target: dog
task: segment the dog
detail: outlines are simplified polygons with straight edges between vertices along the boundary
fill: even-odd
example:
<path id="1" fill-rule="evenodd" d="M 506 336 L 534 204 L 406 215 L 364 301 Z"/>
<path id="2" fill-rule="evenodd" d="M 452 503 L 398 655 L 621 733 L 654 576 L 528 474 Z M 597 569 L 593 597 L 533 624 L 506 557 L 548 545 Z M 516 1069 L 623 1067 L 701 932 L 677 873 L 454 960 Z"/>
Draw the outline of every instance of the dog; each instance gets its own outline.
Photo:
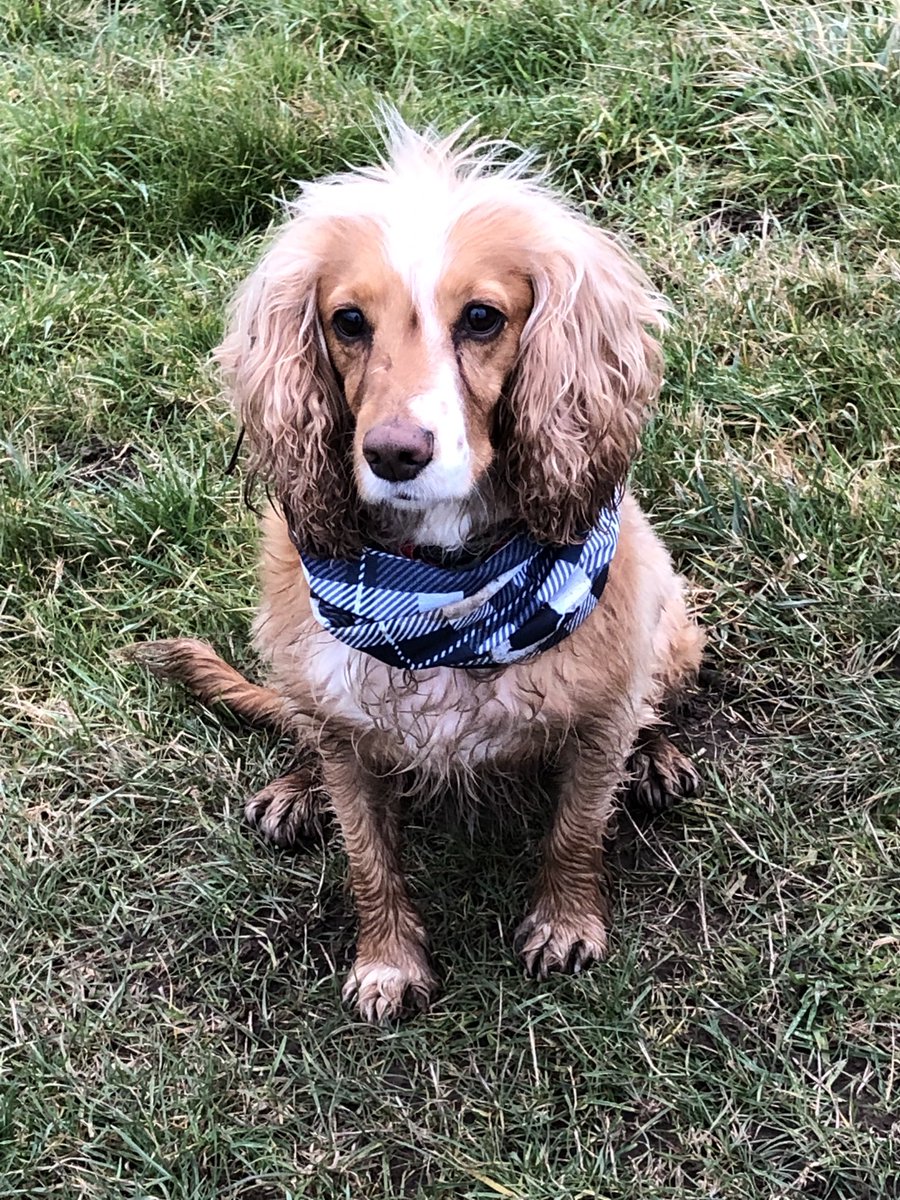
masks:
<path id="1" fill-rule="evenodd" d="M 660 386 L 664 303 L 623 248 L 552 190 L 525 157 L 510 164 L 494 145 L 413 132 L 396 115 L 388 119 L 388 149 L 382 165 L 340 174 L 307 186 L 235 298 L 226 335 L 216 355 L 249 449 L 248 478 L 264 481 L 268 503 L 262 517 L 262 602 L 254 627 L 254 647 L 268 667 L 267 686 L 250 684 L 203 642 L 181 638 L 137 646 L 135 656 L 161 675 L 180 680 L 202 698 L 291 733 L 306 758 L 247 802 L 247 816 L 270 840 L 291 843 L 315 825 L 323 788 L 343 834 L 359 921 L 356 957 L 342 994 L 368 1021 L 385 1021 L 428 1007 L 438 988 L 423 921 L 408 892 L 400 860 L 401 796 L 453 785 L 470 795 L 491 778 L 513 779 L 543 769 L 556 801 L 530 905 L 513 941 L 529 976 L 579 971 L 607 953 L 608 915 L 601 875 L 604 836 L 620 789 L 629 778 L 659 806 L 691 793 L 699 786 L 695 768 L 661 731 L 662 714 L 698 671 L 704 637 L 685 605 L 684 584 L 625 482 Z"/>

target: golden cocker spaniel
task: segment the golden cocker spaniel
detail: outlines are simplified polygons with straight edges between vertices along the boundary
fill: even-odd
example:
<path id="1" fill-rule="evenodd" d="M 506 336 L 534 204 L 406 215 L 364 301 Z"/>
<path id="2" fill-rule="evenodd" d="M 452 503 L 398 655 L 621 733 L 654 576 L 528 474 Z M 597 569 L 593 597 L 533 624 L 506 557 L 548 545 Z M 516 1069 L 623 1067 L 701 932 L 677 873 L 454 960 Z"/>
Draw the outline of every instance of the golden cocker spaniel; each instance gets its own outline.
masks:
<path id="1" fill-rule="evenodd" d="M 270 839 L 289 843 L 316 820 L 320 779 L 343 833 L 360 924 L 356 959 L 343 992 L 368 1020 L 382 1020 L 428 1004 L 438 988 L 423 922 L 408 892 L 400 860 L 400 796 L 452 784 L 470 794 L 493 776 L 515 779 L 543 764 L 557 801 L 528 913 L 515 938 L 529 974 L 579 970 L 606 953 L 608 920 L 600 879 L 603 838 L 619 788 L 630 777 L 659 802 L 693 791 L 695 770 L 658 729 L 659 714 L 698 669 L 703 637 L 685 608 L 682 581 L 625 482 L 661 378 L 661 302 L 624 251 L 529 172 L 526 160 L 504 166 L 490 147 L 415 133 L 394 117 L 386 162 L 309 185 L 237 296 L 218 358 L 249 446 L 251 476 L 264 480 L 270 502 L 262 519 L 262 602 L 255 625 L 255 647 L 269 669 L 266 688 L 250 684 L 202 642 L 181 638 L 134 648 L 148 666 L 255 721 L 267 721 L 293 734 L 307 757 L 249 801 L 246 815 Z"/>

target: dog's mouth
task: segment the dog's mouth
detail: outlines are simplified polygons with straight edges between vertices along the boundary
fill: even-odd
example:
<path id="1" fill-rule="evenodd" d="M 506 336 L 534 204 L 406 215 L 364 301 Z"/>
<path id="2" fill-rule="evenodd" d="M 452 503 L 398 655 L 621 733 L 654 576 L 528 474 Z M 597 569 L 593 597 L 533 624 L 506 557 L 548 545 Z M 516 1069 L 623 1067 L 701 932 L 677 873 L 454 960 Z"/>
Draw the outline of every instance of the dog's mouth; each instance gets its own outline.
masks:
<path id="1" fill-rule="evenodd" d="M 390 484 L 386 486 L 382 484 L 378 490 L 380 494 L 373 496 L 365 496 L 364 499 L 379 506 L 406 510 L 413 509 L 425 509 L 435 498 L 424 495 L 419 489 L 407 485 Z"/>
<path id="2" fill-rule="evenodd" d="M 408 512 L 412 510 L 426 512 L 437 506 L 462 503 L 469 497 L 473 485 L 467 471 L 464 478 L 446 478 L 444 472 L 427 468 L 413 480 L 388 480 L 376 477 L 371 471 L 364 467 L 357 475 L 360 496 L 365 503 L 380 507 L 391 508 Z"/>

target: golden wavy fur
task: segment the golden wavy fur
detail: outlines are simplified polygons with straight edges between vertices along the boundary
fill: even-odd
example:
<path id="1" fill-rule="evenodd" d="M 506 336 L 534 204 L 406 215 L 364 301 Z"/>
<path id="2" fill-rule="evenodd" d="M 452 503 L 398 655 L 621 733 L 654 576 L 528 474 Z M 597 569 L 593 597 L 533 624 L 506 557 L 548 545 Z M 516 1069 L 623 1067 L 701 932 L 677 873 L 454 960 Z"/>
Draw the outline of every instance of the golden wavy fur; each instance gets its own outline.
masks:
<path id="1" fill-rule="evenodd" d="M 634 499 L 625 494 L 620 540 L 601 603 L 575 634 L 534 660 L 491 671 L 393 669 L 336 641 L 315 622 L 294 542 L 316 554 L 350 557 L 371 539 L 393 551 L 409 543 L 449 550 L 489 546 L 499 527 L 525 527 L 541 542 L 572 542 L 622 487 L 660 383 L 662 360 L 653 332 L 661 323 L 662 302 L 624 251 L 528 173 L 525 160 L 503 167 L 491 147 L 416 134 L 392 118 L 390 155 L 383 165 L 311 184 L 237 296 L 218 357 L 250 447 L 250 473 L 263 479 L 274 502 L 263 516 L 262 599 L 254 641 L 270 672 L 267 688 L 248 683 L 204 644 L 183 638 L 139 648 L 143 661 L 250 718 L 278 724 L 317 756 L 250 799 L 247 817 L 274 841 L 294 841 L 316 821 L 319 773 L 343 833 L 360 920 L 357 957 L 344 992 L 368 1019 L 385 1019 L 428 1004 L 437 987 L 421 919 L 407 891 L 399 856 L 399 793 L 458 784 L 471 793 L 488 780 L 551 763 L 558 798 L 531 904 L 515 940 L 528 972 L 540 978 L 555 970 L 578 970 L 606 952 L 608 914 L 600 886 L 602 839 L 617 793 L 630 771 L 645 799 L 658 804 L 691 791 L 698 781 L 691 765 L 655 727 L 657 716 L 698 667 L 703 638 L 685 609 L 682 582 Z"/>

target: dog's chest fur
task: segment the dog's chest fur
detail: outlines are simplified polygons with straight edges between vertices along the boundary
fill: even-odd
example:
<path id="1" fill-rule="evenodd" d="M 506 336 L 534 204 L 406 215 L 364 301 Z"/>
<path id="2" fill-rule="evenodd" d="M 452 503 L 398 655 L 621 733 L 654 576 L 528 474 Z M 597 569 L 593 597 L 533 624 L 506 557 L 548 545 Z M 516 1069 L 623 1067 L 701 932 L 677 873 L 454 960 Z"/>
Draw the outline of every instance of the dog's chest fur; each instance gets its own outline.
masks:
<path id="1" fill-rule="evenodd" d="M 541 697 L 523 693 L 519 672 L 512 668 L 493 672 L 472 672 L 451 668 L 435 668 L 411 673 L 391 668 L 369 655 L 344 645 L 325 632 L 316 632 L 305 645 L 304 667 L 310 689 L 323 714 L 350 722 L 362 732 L 377 731 L 376 750 L 398 763 L 445 778 L 467 774 L 472 769 L 491 764 L 512 765 L 546 744 L 552 727 L 558 725 Z"/>

